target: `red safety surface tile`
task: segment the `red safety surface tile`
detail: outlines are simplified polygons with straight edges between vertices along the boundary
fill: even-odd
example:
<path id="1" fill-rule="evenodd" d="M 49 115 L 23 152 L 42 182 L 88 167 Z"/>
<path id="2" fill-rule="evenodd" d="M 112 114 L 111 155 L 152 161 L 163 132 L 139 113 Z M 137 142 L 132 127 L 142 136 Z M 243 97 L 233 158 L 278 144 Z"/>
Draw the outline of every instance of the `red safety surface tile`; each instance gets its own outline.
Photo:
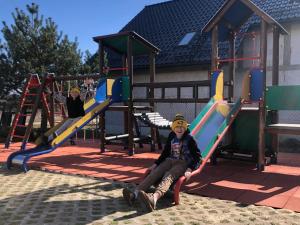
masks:
<path id="1" fill-rule="evenodd" d="M 254 163 L 229 160 L 219 160 L 218 165 L 214 166 L 208 164 L 204 169 L 202 173 L 195 176 L 183 187 L 183 191 L 204 196 L 234 201 L 246 204 L 252 204 L 269 206 L 277 208 L 285 208 L 300 212 L 300 154 L 290 153 L 280 153 L 278 159 L 278 164 L 274 165 L 266 166 L 265 171 L 261 172 L 256 171 Z M 127 151 L 119 146 L 106 146 L 109 150 L 101 155 L 98 142 L 84 142 L 79 140 L 77 146 L 64 146 L 51 153 L 32 158 L 29 162 L 29 167 L 34 168 L 38 168 L 65 173 L 85 175 L 92 177 L 103 178 L 136 183 L 140 182 L 147 167 L 149 167 L 160 154 L 150 152 L 148 146 L 143 149 L 137 149 L 135 156 L 128 156 Z M 4 145 L 0 143 L 0 163 L 5 163 L 9 154 L 19 149 L 20 143 L 16 143 L 11 145 L 10 149 L 4 149 Z"/>

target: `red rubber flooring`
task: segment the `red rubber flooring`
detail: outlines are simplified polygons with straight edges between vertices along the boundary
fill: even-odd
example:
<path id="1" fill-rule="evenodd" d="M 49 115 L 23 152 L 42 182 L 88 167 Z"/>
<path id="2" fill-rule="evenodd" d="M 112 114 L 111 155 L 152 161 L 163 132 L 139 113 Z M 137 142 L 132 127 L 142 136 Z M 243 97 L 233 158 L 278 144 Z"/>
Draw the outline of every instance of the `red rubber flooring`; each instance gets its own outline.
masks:
<path id="1" fill-rule="evenodd" d="M 189 193 L 197 194 L 210 197 L 239 202 L 245 204 L 252 204 L 268 206 L 276 208 L 285 208 L 300 212 L 300 154 L 284 153 L 280 153 L 277 165 L 267 166 L 264 172 L 257 172 L 253 163 L 228 160 L 221 160 L 217 166 L 207 165 L 202 173 L 194 177 L 185 185 L 184 190 Z M 68 146 L 62 147 L 51 153 L 34 158 L 29 161 L 29 166 L 64 173 L 84 175 L 94 177 L 110 179 L 128 182 L 134 182 L 138 183 L 143 176 L 145 169 L 153 163 L 154 159 L 158 157 L 159 153 L 150 153 L 148 149 L 137 149 L 135 155 L 130 157 L 125 150 L 118 146 L 108 146 L 109 150 L 105 154 L 100 154 L 98 149 L 99 143 L 78 141 L 78 146 Z M 0 143 L 0 163 L 6 162 L 7 156 L 12 152 L 19 149 L 20 143 L 16 143 L 11 145 L 10 149 L 4 149 L 4 145 Z"/>

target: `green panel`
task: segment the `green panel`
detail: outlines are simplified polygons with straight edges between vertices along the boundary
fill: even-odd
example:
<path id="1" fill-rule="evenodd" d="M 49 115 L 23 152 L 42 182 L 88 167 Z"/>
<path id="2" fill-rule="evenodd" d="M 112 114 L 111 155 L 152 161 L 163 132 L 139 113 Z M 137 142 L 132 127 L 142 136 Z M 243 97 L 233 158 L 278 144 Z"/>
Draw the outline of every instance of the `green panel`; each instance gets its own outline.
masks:
<path id="1" fill-rule="evenodd" d="M 122 79 L 122 99 L 123 101 L 127 101 L 129 97 L 129 90 L 130 86 L 129 81 L 129 77 L 127 76 L 123 76 Z"/>
<path id="2" fill-rule="evenodd" d="M 108 38 L 104 40 L 104 44 L 105 44 L 112 47 L 116 50 L 122 53 L 127 53 L 127 44 L 128 36 L 117 36 L 119 37 L 114 37 Z M 143 44 L 139 41 L 135 39 L 132 39 L 132 52 L 133 56 L 138 55 L 148 54 L 152 51 L 147 46 Z"/>
<path id="3" fill-rule="evenodd" d="M 266 93 L 266 106 L 267 110 L 300 110 L 300 87 L 299 85 L 295 85 L 293 86 L 271 86 L 267 88 Z"/>
<path id="4" fill-rule="evenodd" d="M 201 111 L 198 115 L 192 122 L 189 127 L 189 130 L 192 131 L 200 121 L 207 112 L 215 102 L 214 98 L 211 98 L 210 100 Z"/>
<path id="5" fill-rule="evenodd" d="M 258 125 L 259 115 L 257 110 L 251 110 L 247 111 L 240 111 L 240 112 L 237 117 L 233 124 L 232 128 L 233 128 L 234 143 L 232 144 L 236 145 L 238 151 L 242 153 L 244 153 L 257 152 L 258 148 L 258 133 L 259 129 Z M 271 149 L 271 135 L 267 133 L 266 138 L 266 146 Z M 268 125 L 271 121 L 271 117 L 268 113 L 267 119 L 267 123 Z"/>

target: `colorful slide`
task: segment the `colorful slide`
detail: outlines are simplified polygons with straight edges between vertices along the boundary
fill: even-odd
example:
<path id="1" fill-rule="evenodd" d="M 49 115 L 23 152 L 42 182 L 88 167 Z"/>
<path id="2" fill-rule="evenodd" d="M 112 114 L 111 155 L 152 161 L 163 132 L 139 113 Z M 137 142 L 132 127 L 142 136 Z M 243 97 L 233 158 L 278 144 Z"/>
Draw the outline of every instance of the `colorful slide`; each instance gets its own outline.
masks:
<path id="1" fill-rule="evenodd" d="M 206 160 L 209 158 L 227 131 L 229 127 L 233 121 L 236 117 L 241 108 L 242 102 L 240 98 L 236 103 L 230 104 L 224 101 L 220 100 L 216 101 L 213 97 L 197 117 L 190 125 L 191 134 L 195 139 L 200 150 L 202 154 L 203 159 Z"/>
<path id="2" fill-rule="evenodd" d="M 53 151 L 60 146 L 67 140 L 73 136 L 81 129 L 102 112 L 106 110 L 112 103 L 121 101 L 127 96 L 123 96 L 124 91 L 122 91 L 124 84 L 122 77 L 117 79 L 104 79 L 99 82 L 97 89 L 96 95 L 93 99 L 86 103 L 84 107 L 86 112 L 85 116 L 78 121 L 74 124 L 69 127 L 62 133 L 53 140 L 50 148 L 41 147 L 37 147 L 25 150 L 18 151 L 13 153 L 8 157 L 7 162 L 7 166 L 9 170 L 13 165 L 20 165 L 26 173 L 28 170 L 27 161 L 32 157 L 40 155 L 49 153 Z M 59 126 L 59 125 L 49 130 L 46 134 L 47 135 L 55 131 Z"/>
<path id="3" fill-rule="evenodd" d="M 212 75 L 211 94 L 212 98 L 192 122 L 189 127 L 191 134 L 196 141 L 197 145 L 201 152 L 202 158 L 202 162 L 198 169 L 192 172 L 192 176 L 193 176 L 201 172 L 204 167 L 205 167 L 206 163 L 213 153 L 223 138 L 242 107 L 243 99 L 240 99 L 234 103 L 229 103 L 223 100 L 223 71 L 215 71 Z M 174 191 L 174 198 L 175 204 L 179 204 L 179 194 L 181 186 L 186 179 L 184 175 L 177 180 Z"/>
<path id="4" fill-rule="evenodd" d="M 191 124 L 189 128 L 191 130 L 191 134 L 195 139 L 200 150 L 204 161 L 201 166 L 204 166 L 206 161 L 208 160 L 226 133 L 229 127 L 233 121 L 236 117 L 241 108 L 243 99 L 239 99 L 236 103 L 229 103 L 223 100 L 223 71 L 215 71 L 212 75 L 211 94 L 212 98 L 199 114 L 196 118 Z"/>

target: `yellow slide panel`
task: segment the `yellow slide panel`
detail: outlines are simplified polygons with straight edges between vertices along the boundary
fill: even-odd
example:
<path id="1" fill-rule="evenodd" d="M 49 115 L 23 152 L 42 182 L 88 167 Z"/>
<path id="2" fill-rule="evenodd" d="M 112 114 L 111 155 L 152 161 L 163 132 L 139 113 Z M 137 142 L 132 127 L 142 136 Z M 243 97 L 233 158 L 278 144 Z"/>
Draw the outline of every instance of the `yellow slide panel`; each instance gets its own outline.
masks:
<path id="1" fill-rule="evenodd" d="M 224 80 L 223 76 L 224 78 L 223 70 L 218 77 L 216 83 L 216 92 L 214 98 L 216 101 L 223 100 L 223 91 L 224 83 L 223 78 Z"/>
<path id="2" fill-rule="evenodd" d="M 96 102 L 97 101 L 93 98 L 91 99 L 86 103 L 84 105 L 84 110 L 86 110 Z"/>
<path id="3" fill-rule="evenodd" d="M 107 106 L 108 106 L 111 100 L 112 99 L 108 99 L 106 100 L 97 106 L 89 112 L 87 114 L 74 124 L 72 125 L 66 130 L 54 139 L 51 144 L 52 146 L 60 143 L 61 142 L 68 136 L 73 132 L 79 127 L 81 126 L 87 121 L 96 113 L 97 113 Z"/>
<path id="4" fill-rule="evenodd" d="M 67 119 L 66 117 L 65 119 L 64 119 L 53 127 L 46 132 L 45 133 L 44 135 L 48 137 L 49 136 L 57 130 Z M 40 137 L 39 137 L 35 140 L 35 144 L 38 145 L 42 142 L 42 138 Z"/>
<path id="5" fill-rule="evenodd" d="M 112 95 L 112 87 L 115 80 L 116 79 L 107 79 L 107 95 L 110 96 Z"/>

